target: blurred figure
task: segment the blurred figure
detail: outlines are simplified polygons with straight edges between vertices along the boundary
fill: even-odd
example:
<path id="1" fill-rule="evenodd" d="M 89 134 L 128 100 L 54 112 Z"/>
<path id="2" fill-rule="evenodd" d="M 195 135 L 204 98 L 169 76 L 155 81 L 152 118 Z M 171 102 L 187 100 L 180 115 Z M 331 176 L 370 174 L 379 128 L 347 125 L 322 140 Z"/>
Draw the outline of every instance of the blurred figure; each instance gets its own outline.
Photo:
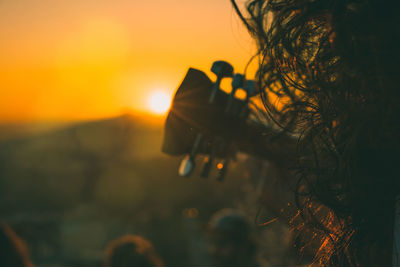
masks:
<path id="1" fill-rule="evenodd" d="M 0 226 L 1 231 L 0 232 L 0 267 L 34 267 L 30 260 L 28 250 L 23 240 L 19 237 L 17 235 L 7 224 L 1 223 Z"/>
<path id="2" fill-rule="evenodd" d="M 252 267 L 260 266 L 256 260 L 256 254 L 257 248 L 256 243 L 252 235 L 252 230 L 249 223 L 243 215 L 230 209 L 224 209 L 214 214 L 210 221 L 209 225 L 210 253 L 215 267 L 237 267 L 241 266 Z"/>
<path id="3" fill-rule="evenodd" d="M 126 235 L 122 237 L 110 242 L 106 249 L 106 256 L 105 267 L 162 267 L 164 266 L 161 260 L 156 253 L 151 243 L 143 238 L 139 236 L 131 235 Z"/>

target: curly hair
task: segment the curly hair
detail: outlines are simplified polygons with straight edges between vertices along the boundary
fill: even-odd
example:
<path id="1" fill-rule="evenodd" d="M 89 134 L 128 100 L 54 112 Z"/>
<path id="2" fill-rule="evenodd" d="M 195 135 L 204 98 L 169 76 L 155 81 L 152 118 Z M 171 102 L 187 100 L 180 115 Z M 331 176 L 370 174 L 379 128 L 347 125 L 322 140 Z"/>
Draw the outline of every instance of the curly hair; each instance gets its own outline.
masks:
<path id="1" fill-rule="evenodd" d="M 234 0 L 231 0 L 237 12 L 257 42 L 259 63 L 257 77 L 260 83 L 261 95 L 267 114 L 282 130 L 298 139 L 296 168 L 298 176 L 296 199 L 302 223 L 297 225 L 306 238 L 320 241 L 315 260 L 319 264 L 325 266 L 391 266 L 395 196 L 399 193 L 399 181 L 396 166 L 399 150 L 399 96 L 400 74 L 399 67 L 400 17 L 395 7 L 395 1 L 361 0 L 248 0 L 246 14 L 240 12 Z"/>

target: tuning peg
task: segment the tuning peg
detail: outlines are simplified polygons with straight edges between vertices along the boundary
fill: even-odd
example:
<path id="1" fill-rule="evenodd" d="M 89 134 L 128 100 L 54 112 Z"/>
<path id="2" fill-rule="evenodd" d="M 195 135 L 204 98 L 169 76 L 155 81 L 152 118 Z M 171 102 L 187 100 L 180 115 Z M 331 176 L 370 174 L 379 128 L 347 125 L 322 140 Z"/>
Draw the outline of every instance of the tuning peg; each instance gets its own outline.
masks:
<path id="1" fill-rule="evenodd" d="M 201 177 L 206 178 L 208 178 L 211 168 L 213 160 L 212 156 L 210 155 L 208 156 L 204 159 L 204 163 L 203 168 L 201 173 Z"/>
<path id="2" fill-rule="evenodd" d="M 214 84 L 211 94 L 210 93 L 209 103 L 213 103 L 215 99 L 216 94 L 220 86 L 221 80 L 224 78 L 233 76 L 233 69 L 232 65 L 227 62 L 223 61 L 215 61 L 211 67 L 211 71 L 217 76 L 217 80 Z"/>
<path id="3" fill-rule="evenodd" d="M 180 176 L 187 177 L 191 174 L 195 167 L 195 162 L 194 158 L 189 155 L 186 155 L 184 159 L 182 160 L 178 171 Z"/>
<path id="4" fill-rule="evenodd" d="M 233 75 L 233 69 L 232 65 L 225 61 L 215 61 L 212 66 L 211 69 L 211 70 L 217 77 L 219 76 L 223 78 L 226 77 L 232 77 Z"/>
<path id="5" fill-rule="evenodd" d="M 196 155 L 201 142 L 202 142 L 203 136 L 201 133 L 197 134 L 197 135 L 191 150 L 190 154 L 186 155 L 182 161 L 181 162 L 178 172 L 180 176 L 182 176 L 186 177 L 190 175 L 195 167 L 195 157 Z"/>
<path id="6" fill-rule="evenodd" d="M 215 153 L 215 145 L 213 142 L 209 142 L 208 145 L 208 155 L 204 157 L 204 163 L 201 175 L 203 178 L 207 178 L 209 175 L 213 161 L 214 161 Z"/>
<path id="7" fill-rule="evenodd" d="M 217 165 L 218 172 L 217 179 L 219 181 L 223 181 L 225 178 L 227 170 L 229 163 L 229 159 L 226 159 Z"/>
<path id="8" fill-rule="evenodd" d="M 225 110 L 226 113 L 230 111 L 235 94 L 238 88 L 243 88 L 245 79 L 244 75 L 240 74 L 236 74 L 233 76 L 232 83 L 232 90 L 229 96 L 227 104 Z"/>

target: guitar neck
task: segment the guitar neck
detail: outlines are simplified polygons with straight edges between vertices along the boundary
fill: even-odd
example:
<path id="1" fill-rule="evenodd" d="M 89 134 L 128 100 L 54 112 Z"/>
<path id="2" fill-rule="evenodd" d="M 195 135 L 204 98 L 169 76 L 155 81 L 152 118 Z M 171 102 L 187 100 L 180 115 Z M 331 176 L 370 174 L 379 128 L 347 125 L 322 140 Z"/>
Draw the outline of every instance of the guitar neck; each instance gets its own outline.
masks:
<path id="1" fill-rule="evenodd" d="M 279 133 L 276 129 L 259 124 L 253 123 L 248 123 L 246 126 L 236 138 L 235 142 L 239 151 L 262 158 L 277 164 L 283 167 L 293 166 L 295 162 L 295 155 L 297 142 L 295 138 L 283 133 Z"/>

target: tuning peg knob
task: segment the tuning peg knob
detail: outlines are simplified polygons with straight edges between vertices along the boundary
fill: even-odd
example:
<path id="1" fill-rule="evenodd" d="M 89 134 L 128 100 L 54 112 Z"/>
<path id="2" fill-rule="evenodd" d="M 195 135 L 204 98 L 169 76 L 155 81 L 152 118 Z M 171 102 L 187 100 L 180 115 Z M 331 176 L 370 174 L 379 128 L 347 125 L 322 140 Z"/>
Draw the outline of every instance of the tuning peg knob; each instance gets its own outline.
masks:
<path id="1" fill-rule="evenodd" d="M 232 77 L 233 75 L 233 66 L 227 62 L 225 61 L 215 61 L 212 66 L 211 69 L 212 72 L 218 77 L 218 76 L 222 78 L 227 77 Z"/>
<path id="2" fill-rule="evenodd" d="M 179 173 L 180 176 L 187 177 L 191 174 L 195 167 L 195 164 L 194 157 L 190 156 L 191 155 L 186 155 L 184 159 L 181 162 L 178 173 Z"/>

